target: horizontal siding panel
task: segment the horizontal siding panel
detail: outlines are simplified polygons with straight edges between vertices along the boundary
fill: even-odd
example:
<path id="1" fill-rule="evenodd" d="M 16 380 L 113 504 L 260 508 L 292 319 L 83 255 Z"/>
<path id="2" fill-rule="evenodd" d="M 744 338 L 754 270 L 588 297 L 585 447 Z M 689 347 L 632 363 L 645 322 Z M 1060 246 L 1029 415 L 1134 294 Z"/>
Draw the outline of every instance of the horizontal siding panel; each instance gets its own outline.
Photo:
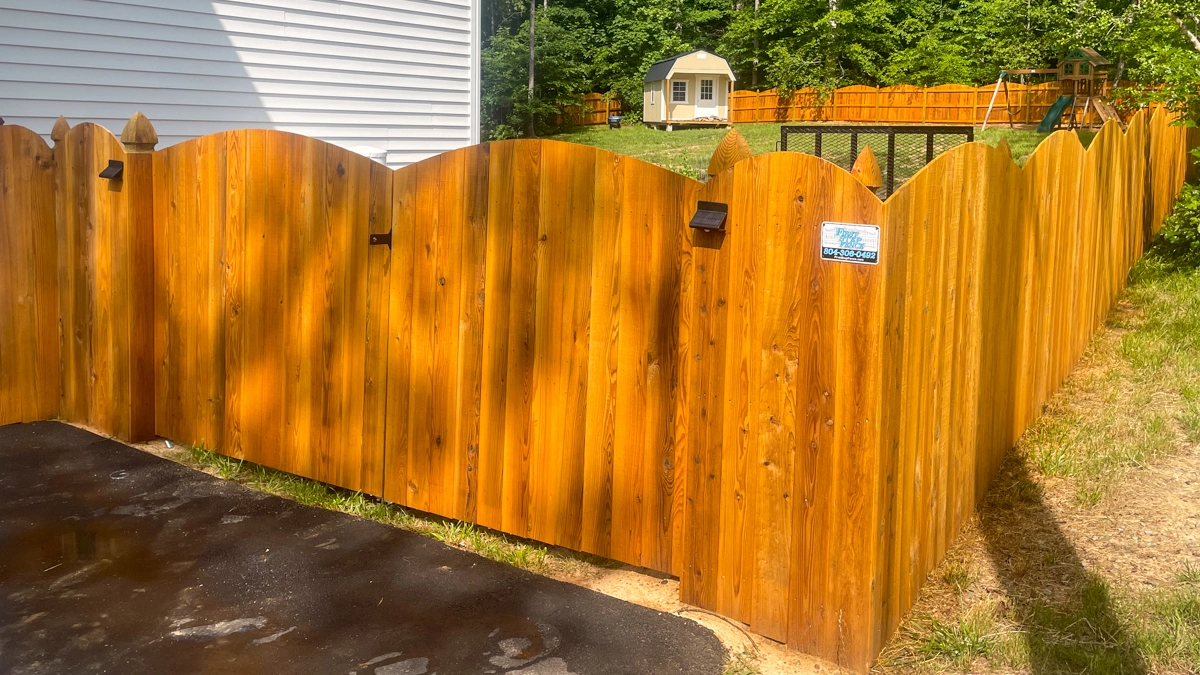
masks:
<path id="1" fill-rule="evenodd" d="M 397 129 L 409 128 L 432 129 L 453 129 L 462 126 L 447 122 L 447 117 L 455 117 L 415 114 L 385 114 L 375 115 L 347 112 L 321 112 L 204 106 L 143 105 L 132 111 L 129 103 L 103 103 L 71 101 L 57 103 L 60 114 L 70 119 L 93 115 L 107 118 L 126 119 L 139 110 L 149 118 L 162 120 L 181 119 L 198 122 L 226 122 L 239 127 L 266 122 L 276 125 L 342 125 L 362 128 Z M 45 102 L 39 101 L 13 100 L 4 105 L 14 116 L 36 116 L 46 110 Z M 465 110 L 462 118 L 470 112 Z"/>
<path id="2" fill-rule="evenodd" d="M 388 100 L 308 97 L 304 96 L 272 96 L 178 89 L 141 88 L 112 86 L 108 87 L 90 87 L 87 92 L 90 101 L 75 101 L 82 103 L 120 104 L 123 110 L 130 108 L 129 101 L 138 100 L 144 105 L 261 109 L 283 111 L 391 113 L 460 116 L 470 116 L 469 102 L 465 100 L 458 103 L 430 102 L 407 100 Z M 11 86 L 5 96 L 14 102 L 5 109 L 14 109 L 19 101 L 32 101 L 44 106 L 60 106 L 59 101 L 70 101 L 79 94 L 77 86 L 48 83 L 32 83 L 10 82 L 0 78 L 0 88 Z"/>
<path id="3" fill-rule="evenodd" d="M 133 6 L 93 0 L 60 0 L 44 4 L 37 0 L 6 0 L 6 5 L 13 10 L 22 10 L 60 20 L 76 17 L 84 17 L 92 20 L 163 29 L 184 29 L 221 30 L 285 36 L 289 30 L 305 27 L 321 28 L 330 33 L 352 33 L 360 37 L 373 35 L 388 36 L 397 34 L 440 41 L 469 41 L 471 35 L 469 20 L 453 17 L 430 17 L 424 21 L 391 21 L 379 20 L 365 21 L 343 18 L 336 15 L 316 15 L 293 11 L 268 10 L 248 5 L 214 5 L 208 2 L 201 4 L 193 3 L 191 10 L 162 9 L 160 5 Z M 397 14 L 396 18 L 418 16 Z"/>
<path id="4" fill-rule="evenodd" d="M 428 63 L 428 56 L 412 52 L 335 46 L 327 46 L 325 57 L 314 57 L 303 52 L 306 46 L 293 43 L 280 43 L 258 39 L 233 39 L 234 44 L 214 45 L 200 45 L 158 40 L 65 33 L 38 29 L 0 27 L 0 44 L 37 49 L 60 50 L 80 54 L 85 58 L 94 53 L 136 54 L 140 57 L 157 57 L 204 62 L 227 62 L 232 48 L 244 64 L 275 65 L 333 70 L 368 71 L 440 79 L 469 80 L 471 63 L 468 54 L 445 54 L 439 56 L 439 63 Z M 273 48 L 291 46 L 295 53 Z"/>
<path id="5" fill-rule="evenodd" d="M 154 60 L 155 71 L 168 74 L 194 74 L 233 77 L 251 80 L 308 81 L 386 86 L 399 89 L 438 90 L 467 90 L 469 84 L 466 80 L 429 78 L 356 71 L 333 72 L 316 69 L 307 70 L 295 68 L 271 67 L 230 62 L 196 61 L 181 59 L 158 58 Z M 103 67 L 112 70 L 122 70 L 134 73 L 145 73 L 147 59 L 136 55 L 6 46 L 0 45 L 0 64 L 7 63 L 39 64 L 77 68 Z"/>
<path id="6" fill-rule="evenodd" d="M 293 11 L 302 11 L 314 14 L 338 15 L 374 21 L 378 20 L 393 21 L 397 15 L 404 16 L 406 21 L 413 20 L 417 17 L 426 17 L 438 20 L 444 17 L 451 17 L 469 21 L 471 17 L 470 2 L 384 2 L 376 3 L 328 2 L 317 0 L 258 0 L 255 4 L 265 7 L 271 7 Z M 189 6 L 189 0 L 169 0 L 161 6 Z M 218 12 L 228 3 L 213 3 Z"/>
<path id="7" fill-rule="evenodd" d="M 244 77 L 173 74 L 150 72 L 141 74 L 97 68 L 48 67 L 25 64 L 8 64 L 0 74 L 0 81 L 21 85 L 22 90 L 42 84 L 87 85 L 89 98 L 96 92 L 118 87 L 161 92 L 164 97 L 180 91 L 225 94 L 245 94 L 240 99 L 258 104 L 259 97 L 270 95 L 341 99 L 346 101 L 395 100 L 402 98 L 407 101 L 443 104 L 471 103 L 468 90 L 401 90 L 387 86 L 345 86 L 332 84 L 261 80 L 253 83 L 253 90 Z M 2 90 L 5 97 L 26 98 L 15 85 Z M 150 100 L 148 92 L 127 100 Z M 64 98 L 51 100 L 71 100 L 78 92 L 72 92 Z"/>
<path id="8" fill-rule="evenodd" d="M 154 122 L 162 147 L 206 134 L 238 128 L 271 128 L 315 137 L 344 146 L 364 145 L 387 151 L 389 165 L 400 166 L 477 141 L 478 51 L 474 0 L 228 0 L 198 3 L 190 0 L 7 0 L 0 9 L 0 116 L 46 135 L 58 114 L 75 124 L 91 120 L 119 133 L 131 113 L 141 110 Z"/>
<path id="9" fill-rule="evenodd" d="M 302 27 L 283 32 L 268 24 L 244 24 L 227 20 L 215 21 L 206 29 L 136 23 L 83 17 L 61 16 L 14 10 L 2 25 L 15 29 L 85 38 L 87 49 L 100 50 L 101 40 L 152 40 L 163 45 L 165 56 L 186 56 L 199 59 L 204 57 L 186 50 L 207 47 L 255 49 L 301 55 L 337 53 L 329 50 L 356 50 L 355 58 L 364 58 L 364 45 L 373 49 L 366 58 L 383 61 L 403 61 L 431 55 L 452 55 L 464 58 L 472 51 L 469 38 L 454 40 L 432 40 L 403 35 L 381 36 L 335 33 Z M 30 46 L 43 46 L 39 41 Z"/>

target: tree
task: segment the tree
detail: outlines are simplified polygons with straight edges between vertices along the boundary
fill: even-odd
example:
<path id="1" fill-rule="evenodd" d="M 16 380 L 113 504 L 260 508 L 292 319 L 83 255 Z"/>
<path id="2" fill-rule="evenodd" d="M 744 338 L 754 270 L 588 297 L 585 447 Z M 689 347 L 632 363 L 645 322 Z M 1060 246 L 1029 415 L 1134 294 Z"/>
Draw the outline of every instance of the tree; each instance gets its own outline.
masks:
<path id="1" fill-rule="evenodd" d="M 1046 67 L 1075 47 L 1093 47 L 1117 63 L 1114 75 L 1125 74 L 1140 82 L 1167 85 L 1153 94 L 1175 108 L 1194 111 L 1197 55 L 1200 51 L 1200 18 L 1197 0 L 557 0 L 552 4 L 535 0 L 485 0 L 483 7 L 484 128 L 492 138 L 543 133 L 559 126 L 565 106 L 578 105 L 585 92 L 616 93 L 633 116 L 641 110 L 644 75 L 654 61 L 702 47 L 728 58 L 739 80 L 739 87 L 779 88 L 785 92 L 811 86 L 825 91 L 849 84 L 892 85 L 982 84 L 994 82 L 1001 70 Z"/>

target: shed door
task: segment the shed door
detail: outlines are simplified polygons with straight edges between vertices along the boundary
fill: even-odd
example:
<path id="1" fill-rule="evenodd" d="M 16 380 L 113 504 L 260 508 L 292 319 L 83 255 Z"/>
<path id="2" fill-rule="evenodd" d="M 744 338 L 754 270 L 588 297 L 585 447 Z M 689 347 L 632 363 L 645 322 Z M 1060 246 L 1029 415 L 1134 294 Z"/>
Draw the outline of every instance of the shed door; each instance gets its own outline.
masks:
<path id="1" fill-rule="evenodd" d="M 710 77 L 700 76 L 696 98 L 695 117 L 699 118 L 706 117 L 718 117 L 717 98 L 717 80 L 715 76 Z"/>

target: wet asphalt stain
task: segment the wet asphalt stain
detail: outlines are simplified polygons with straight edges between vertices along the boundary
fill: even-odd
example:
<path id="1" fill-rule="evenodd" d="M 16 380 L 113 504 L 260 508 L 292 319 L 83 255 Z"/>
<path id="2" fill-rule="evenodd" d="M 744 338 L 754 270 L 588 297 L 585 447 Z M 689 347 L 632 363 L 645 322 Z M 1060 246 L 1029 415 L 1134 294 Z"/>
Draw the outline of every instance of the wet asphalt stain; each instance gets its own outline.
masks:
<path id="1" fill-rule="evenodd" d="M 724 653 L 715 636 L 695 623 L 512 568 L 391 527 L 271 497 L 55 422 L 0 427 L 0 674 L 29 675 L 72 673 L 318 673 L 366 675 L 456 675 L 460 673 L 550 675 L 720 673 Z"/>

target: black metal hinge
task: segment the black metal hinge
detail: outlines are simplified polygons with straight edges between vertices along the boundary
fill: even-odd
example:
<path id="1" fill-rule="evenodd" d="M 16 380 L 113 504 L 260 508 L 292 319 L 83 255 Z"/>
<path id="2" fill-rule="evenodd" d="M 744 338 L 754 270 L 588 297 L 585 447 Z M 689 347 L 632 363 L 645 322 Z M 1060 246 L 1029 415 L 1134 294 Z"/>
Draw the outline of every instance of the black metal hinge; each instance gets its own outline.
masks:
<path id="1" fill-rule="evenodd" d="M 386 233 L 377 234 L 371 233 L 369 239 L 369 245 L 386 245 L 390 250 L 392 246 L 392 233 L 390 230 Z"/>

